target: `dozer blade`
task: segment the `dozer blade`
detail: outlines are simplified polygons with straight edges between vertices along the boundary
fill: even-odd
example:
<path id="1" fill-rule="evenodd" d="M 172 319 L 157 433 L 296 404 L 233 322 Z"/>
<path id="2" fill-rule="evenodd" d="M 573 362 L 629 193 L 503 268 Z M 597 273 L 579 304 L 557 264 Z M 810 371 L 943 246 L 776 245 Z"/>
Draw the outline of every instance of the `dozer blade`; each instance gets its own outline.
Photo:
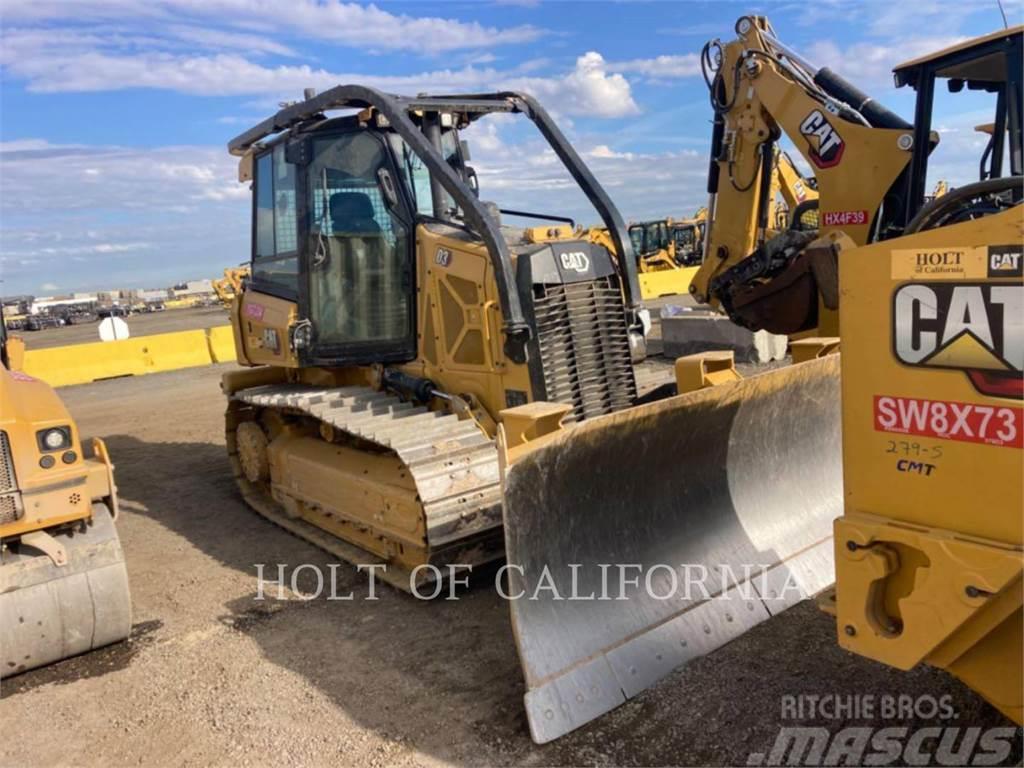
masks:
<path id="1" fill-rule="evenodd" d="M 583 423 L 520 459 L 507 469 L 504 515 L 513 629 L 527 685 L 525 702 L 533 739 L 541 744 L 563 735 L 624 702 L 692 658 L 706 654 L 801 599 L 822 590 L 833 581 L 832 522 L 842 511 L 839 357 L 834 355 L 716 387 L 700 390 Z"/>
<path id="2" fill-rule="evenodd" d="M 23 545 L 17 554 L 5 553 L 0 561 L 0 679 L 125 639 L 131 629 L 131 603 L 124 558 L 115 526 L 105 504 L 93 504 L 93 524 L 84 532 L 53 536 L 66 550 L 67 564 L 56 566 L 49 556 Z"/>

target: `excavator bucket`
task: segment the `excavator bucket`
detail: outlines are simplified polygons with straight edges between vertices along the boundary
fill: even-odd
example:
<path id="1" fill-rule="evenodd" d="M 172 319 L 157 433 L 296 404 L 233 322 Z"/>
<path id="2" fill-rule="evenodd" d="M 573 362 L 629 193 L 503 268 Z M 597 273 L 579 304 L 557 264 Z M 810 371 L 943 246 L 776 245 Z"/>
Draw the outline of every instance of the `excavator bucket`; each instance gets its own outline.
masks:
<path id="1" fill-rule="evenodd" d="M 832 521 L 843 512 L 839 359 L 832 355 L 735 382 L 692 392 L 585 422 L 522 457 L 506 469 L 504 509 L 512 625 L 528 689 L 525 700 L 532 736 L 539 744 L 555 739 L 621 704 L 690 659 L 708 653 L 794 603 L 827 587 L 833 580 Z"/>
<path id="2" fill-rule="evenodd" d="M 83 531 L 54 535 L 53 543 L 62 548 L 63 564 L 57 566 L 49 555 L 23 543 L 17 552 L 4 552 L 0 561 L 0 679 L 125 639 L 131 630 L 131 603 L 124 557 L 114 523 L 105 504 L 93 504 L 93 523 Z"/>

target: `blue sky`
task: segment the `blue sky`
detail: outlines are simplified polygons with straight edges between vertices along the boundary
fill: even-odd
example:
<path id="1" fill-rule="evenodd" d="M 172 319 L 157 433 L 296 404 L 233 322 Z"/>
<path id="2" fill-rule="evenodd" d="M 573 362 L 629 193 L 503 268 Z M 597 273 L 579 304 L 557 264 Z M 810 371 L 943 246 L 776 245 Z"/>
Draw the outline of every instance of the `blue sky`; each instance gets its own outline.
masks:
<path id="1" fill-rule="evenodd" d="M 769 16 L 782 41 L 819 66 L 830 66 L 909 119 L 913 93 L 892 90 L 890 69 L 899 62 L 1003 25 L 996 0 L 732 3 L 728 2 L 558 2 L 546 0 L 359 4 L 325 0 L 0 0 L 0 294 L 46 294 L 118 287 L 161 287 L 180 280 L 208 277 L 249 257 L 248 189 L 236 181 L 236 161 L 225 152 L 228 139 L 272 113 L 279 101 L 300 98 L 302 88 L 359 82 L 401 93 L 518 89 L 533 92 L 559 121 L 628 219 L 687 215 L 703 203 L 711 115 L 697 57 L 702 44 L 715 36 L 728 41 L 737 17 L 754 12 Z M 566 213 L 587 224 L 597 218 L 525 121 L 496 117 L 481 121 L 468 132 L 484 196 L 508 207 Z M 944 140 L 935 156 L 935 173 L 955 184 L 973 180 L 981 147 L 970 127 L 989 118 L 986 97 L 939 99 L 937 124 Z M 1002 1 L 1011 24 L 1024 20 L 1021 0 Z"/>

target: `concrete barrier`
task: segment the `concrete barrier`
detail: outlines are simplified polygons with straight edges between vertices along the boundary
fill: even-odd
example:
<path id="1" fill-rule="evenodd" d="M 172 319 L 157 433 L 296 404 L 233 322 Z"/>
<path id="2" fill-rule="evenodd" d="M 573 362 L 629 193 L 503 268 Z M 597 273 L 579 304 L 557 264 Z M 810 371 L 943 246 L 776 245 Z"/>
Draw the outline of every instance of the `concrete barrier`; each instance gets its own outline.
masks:
<path id="1" fill-rule="evenodd" d="M 232 362 L 237 359 L 232 326 L 224 325 L 211 328 L 206 331 L 210 357 L 212 362 L 216 363 L 225 362 Z"/>
<path id="2" fill-rule="evenodd" d="M 219 326 L 205 330 L 193 330 L 151 335 L 108 342 L 97 342 L 36 350 L 26 350 L 24 357 L 23 371 L 56 387 L 112 378 L 160 372 L 235 360 L 233 337 L 230 326 Z"/>
<path id="3" fill-rule="evenodd" d="M 675 358 L 696 353 L 715 350 L 733 350 L 737 361 L 762 363 L 784 359 L 788 340 L 786 336 L 771 334 L 764 331 L 753 332 L 735 324 L 723 315 L 702 311 L 692 311 L 661 318 L 664 357 Z"/>

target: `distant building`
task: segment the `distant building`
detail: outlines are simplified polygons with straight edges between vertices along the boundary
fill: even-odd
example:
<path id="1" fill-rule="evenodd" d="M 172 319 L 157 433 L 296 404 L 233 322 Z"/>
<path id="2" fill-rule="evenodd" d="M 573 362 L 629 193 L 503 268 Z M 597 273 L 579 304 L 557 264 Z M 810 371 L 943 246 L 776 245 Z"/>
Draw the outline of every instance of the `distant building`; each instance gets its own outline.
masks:
<path id="1" fill-rule="evenodd" d="M 140 302 L 161 302 L 165 300 L 169 297 L 169 289 L 137 289 L 130 292 L 130 297 L 133 301 Z"/>
<path id="2" fill-rule="evenodd" d="M 84 298 L 64 297 L 45 298 L 35 299 L 31 304 L 29 313 L 34 315 L 43 312 L 48 312 L 57 307 L 74 306 L 86 309 L 96 305 L 98 301 L 96 295 L 84 295 Z"/>
<path id="3" fill-rule="evenodd" d="M 32 296 L 23 295 L 21 296 L 14 296 L 3 298 L 0 302 L 2 306 L 2 313 L 4 317 L 28 314 L 33 298 Z"/>
<path id="4" fill-rule="evenodd" d="M 208 279 L 194 281 L 188 281 L 174 286 L 172 292 L 174 297 L 197 297 L 214 294 L 214 290 L 212 285 L 212 281 Z"/>

